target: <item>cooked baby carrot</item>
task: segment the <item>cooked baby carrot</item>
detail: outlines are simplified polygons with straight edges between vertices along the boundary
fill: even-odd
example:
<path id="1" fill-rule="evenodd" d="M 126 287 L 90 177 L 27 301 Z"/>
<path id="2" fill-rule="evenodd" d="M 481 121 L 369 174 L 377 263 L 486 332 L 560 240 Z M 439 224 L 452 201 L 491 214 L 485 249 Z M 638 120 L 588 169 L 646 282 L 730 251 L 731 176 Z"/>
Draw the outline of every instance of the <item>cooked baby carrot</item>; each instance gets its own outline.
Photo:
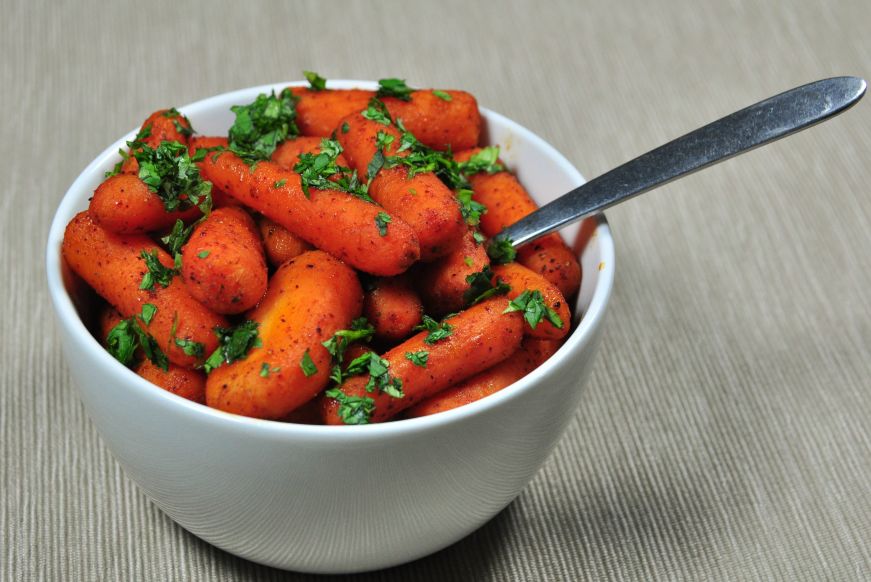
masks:
<path id="1" fill-rule="evenodd" d="M 386 278 L 379 278 L 373 281 L 370 288 L 365 292 L 363 307 L 363 313 L 375 330 L 375 337 L 382 340 L 395 343 L 411 335 L 416 325 L 420 324 L 423 313 L 423 308 L 420 298 L 412 287 L 407 275 L 401 275 L 396 277 Z"/>
<path id="2" fill-rule="evenodd" d="M 205 404 L 205 376 L 203 372 L 171 364 L 166 371 L 146 359 L 139 363 L 134 369 L 137 374 L 152 383 L 172 393 L 197 403 Z"/>
<path id="3" fill-rule="evenodd" d="M 487 212 L 482 215 L 480 222 L 481 231 L 488 237 L 494 236 L 510 225 L 536 210 L 539 207 L 512 173 L 505 171 L 490 174 L 481 172 L 468 176 L 474 193 L 474 200 L 487 207 Z M 559 287 L 564 296 L 571 297 L 578 291 L 581 279 L 581 267 L 576 255 L 565 244 L 559 234 L 554 233 L 518 248 L 518 261 L 540 274 Z M 465 162 L 482 150 L 477 148 L 457 153 L 455 157 L 458 162 Z"/>
<path id="4" fill-rule="evenodd" d="M 500 279 L 511 287 L 507 294 L 513 306 L 523 312 L 527 318 L 525 333 L 530 336 L 545 339 L 560 339 L 568 333 L 571 323 L 571 315 L 566 300 L 558 288 L 540 275 L 517 263 L 493 266 L 493 284 Z M 531 320 L 537 322 L 533 327 Z"/>
<path id="5" fill-rule="evenodd" d="M 136 176 L 128 174 L 119 174 L 110 177 L 97 187 L 90 202 L 88 211 L 95 221 L 109 231 L 121 234 L 142 233 L 165 229 L 173 225 L 178 218 L 186 222 L 194 220 L 203 214 L 198 207 L 193 207 L 183 211 L 167 212 L 161 198 Z"/>
<path id="6" fill-rule="evenodd" d="M 366 109 L 368 102 L 374 95 L 374 91 L 352 89 L 348 90 L 331 90 L 313 91 L 308 88 L 295 87 L 290 89 L 299 99 L 296 105 L 296 122 L 302 135 L 306 136 L 327 137 L 338 127 L 341 120 L 352 113 Z"/>
<path id="7" fill-rule="evenodd" d="M 233 152 L 218 152 L 207 156 L 200 164 L 203 177 L 253 209 L 270 218 L 304 240 L 361 270 L 372 274 L 386 276 L 401 273 L 420 257 L 420 245 L 412 229 L 401 219 L 389 215 L 380 207 L 343 192 L 310 188 L 308 197 L 303 191 L 300 176 L 269 161 L 258 162 L 253 170 Z"/>
<path id="8" fill-rule="evenodd" d="M 394 388 L 399 381 L 405 396 L 398 398 L 376 387 L 371 393 L 365 388 L 372 375 L 353 376 L 341 385 L 342 400 L 370 398 L 373 406 L 368 422 L 383 422 L 405 409 L 454 384 L 503 360 L 515 352 L 520 344 L 523 331 L 523 320 L 517 312 L 505 313 L 509 301 L 503 297 L 496 297 L 478 304 L 442 322 L 450 327 L 423 331 L 387 352 L 382 357 L 387 363 L 386 377 L 374 382 L 377 386 L 383 381 Z M 325 395 L 322 400 L 322 413 L 326 424 L 343 424 L 348 412 L 336 398 Z"/>
<path id="9" fill-rule="evenodd" d="M 286 140 L 278 145 L 271 157 L 271 160 L 280 166 L 286 169 L 293 170 L 294 166 L 299 162 L 299 156 L 306 153 L 311 154 L 318 154 L 321 150 L 321 142 L 323 138 L 319 137 L 310 137 L 301 136 Z M 335 158 L 335 163 L 340 166 L 347 167 L 347 160 L 340 154 Z"/>
<path id="10" fill-rule="evenodd" d="M 143 136 L 141 142 L 152 148 L 157 148 L 162 141 L 175 141 L 186 144 L 192 130 L 189 120 L 174 109 L 160 110 L 153 113 L 143 122 L 138 135 Z M 121 172 L 127 174 L 137 174 L 139 170 L 139 164 L 132 155 L 123 161 Z"/>
<path id="11" fill-rule="evenodd" d="M 323 251 L 310 251 L 295 258 L 281 266 L 272 278 L 266 296 L 248 317 L 258 323 L 262 347 L 252 349 L 245 358 L 217 368 L 208 377 L 206 390 L 207 404 L 222 410 L 251 417 L 275 419 L 284 417 L 313 398 L 328 383 L 332 357 L 322 343 L 333 336 L 336 331 L 347 328 L 361 312 L 362 291 L 354 271 Z"/>
<path id="12" fill-rule="evenodd" d="M 476 100 L 471 94 L 463 91 L 443 91 L 421 90 L 411 92 L 409 102 L 393 97 L 382 98 L 392 118 L 402 120 L 406 128 L 424 144 L 434 149 L 459 151 L 477 146 L 479 140 L 482 123 Z M 342 119 L 350 114 L 364 110 L 375 92 L 362 90 L 331 90 L 313 91 L 307 88 L 292 88 L 293 93 L 298 97 L 296 122 L 302 134 L 308 136 L 328 136 L 339 127 Z"/>
<path id="13" fill-rule="evenodd" d="M 389 96 L 382 99 L 393 119 L 400 119 L 404 125 L 419 141 L 433 149 L 459 151 L 477 146 L 479 141 L 482 122 L 476 99 L 470 94 L 464 91 L 449 90 L 445 91 L 419 90 L 411 93 L 409 102 Z"/>
<path id="14" fill-rule="evenodd" d="M 421 266 L 416 272 L 417 287 L 425 304 L 427 312 L 439 316 L 458 311 L 475 299 L 466 296 L 470 291 L 469 278 L 491 264 L 484 246 L 474 241 L 473 230 L 467 230 L 461 246 L 438 260 Z"/>
<path id="15" fill-rule="evenodd" d="M 520 379 L 536 368 L 554 353 L 562 343 L 555 340 L 548 340 L 526 337 L 517 351 L 505 360 L 480 373 L 436 394 L 405 411 L 405 418 L 411 418 L 429 415 L 448 410 L 479 400 L 506 387 Z"/>
<path id="16" fill-rule="evenodd" d="M 145 235 L 119 235 L 109 232 L 95 223 L 86 211 L 75 216 L 66 229 L 61 252 L 68 265 L 125 318 L 141 314 L 145 303 L 153 306 L 153 312 L 143 326 L 172 363 L 188 367 L 201 363 L 204 357 L 217 347 L 217 338 L 213 332 L 214 327 L 228 327 L 225 319 L 209 310 L 192 297 L 182 281 L 177 276 L 167 280 L 173 265 L 173 259 Z M 159 276 L 149 289 L 141 289 L 145 273 L 152 273 L 142 255 L 150 252 L 153 265 L 159 270 L 163 266 L 163 280 L 168 286 L 163 287 Z"/>
<path id="17" fill-rule="evenodd" d="M 196 226 L 187 242 L 182 248 L 182 276 L 191 294 L 208 308 L 218 313 L 237 314 L 252 308 L 266 292 L 268 275 L 261 240 L 254 221 L 246 211 L 238 207 L 226 207 L 215 210 Z"/>
<path id="18" fill-rule="evenodd" d="M 402 165 L 391 167 L 384 165 L 370 182 L 369 195 L 388 211 L 408 223 L 417 235 L 421 249 L 421 260 L 430 261 L 447 254 L 459 245 L 466 227 L 456 196 L 436 175 L 430 172 L 422 172 L 411 176 L 408 168 Z M 341 130 L 337 132 L 337 139 L 342 146 L 347 160 L 363 179 L 370 179 L 369 170 L 374 156 L 389 157 L 393 156 L 404 157 L 408 155 L 407 151 L 398 152 L 401 136 L 397 129 L 366 118 L 359 112 L 343 119 Z"/>
<path id="19" fill-rule="evenodd" d="M 273 267 L 277 267 L 294 257 L 313 248 L 308 243 L 291 233 L 285 228 L 265 216 L 259 215 L 256 220 L 261 236 L 268 261 Z"/>

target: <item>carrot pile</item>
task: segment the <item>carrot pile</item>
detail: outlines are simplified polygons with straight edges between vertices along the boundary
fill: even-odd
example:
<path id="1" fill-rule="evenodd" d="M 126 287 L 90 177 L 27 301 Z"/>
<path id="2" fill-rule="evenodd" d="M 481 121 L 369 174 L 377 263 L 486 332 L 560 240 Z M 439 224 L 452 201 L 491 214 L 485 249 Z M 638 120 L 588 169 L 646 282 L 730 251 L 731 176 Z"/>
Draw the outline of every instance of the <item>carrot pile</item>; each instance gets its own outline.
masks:
<path id="1" fill-rule="evenodd" d="M 61 251 L 66 262 L 104 301 L 95 334 L 114 357 L 147 380 L 184 398 L 235 414 L 291 422 L 330 424 L 362 424 L 434 414 L 483 398 L 522 378 L 554 353 L 571 329 L 569 302 L 580 286 L 581 272 L 577 258 L 557 234 L 514 249 L 507 243 L 488 242 L 496 233 L 537 208 L 530 195 L 498 159 L 498 147 L 479 147 L 482 120 L 474 96 L 462 91 L 414 90 L 398 79 L 381 79 L 378 91 L 328 89 L 322 77 L 306 71 L 309 88 L 289 88 L 231 108 L 237 118 L 226 136 L 197 136 L 188 119 L 174 108 L 151 114 L 93 196 L 88 209 L 75 216 L 67 227 Z"/>

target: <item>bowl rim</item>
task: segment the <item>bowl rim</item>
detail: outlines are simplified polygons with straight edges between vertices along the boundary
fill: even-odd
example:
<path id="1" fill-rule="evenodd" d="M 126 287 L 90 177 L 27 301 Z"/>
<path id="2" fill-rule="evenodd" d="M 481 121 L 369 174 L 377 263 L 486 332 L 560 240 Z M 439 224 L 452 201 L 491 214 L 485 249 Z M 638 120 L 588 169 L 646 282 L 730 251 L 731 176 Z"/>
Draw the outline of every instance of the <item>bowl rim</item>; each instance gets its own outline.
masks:
<path id="1" fill-rule="evenodd" d="M 136 127 L 97 155 L 75 179 L 64 194 L 52 219 L 46 246 L 46 268 L 48 288 L 58 322 L 72 336 L 82 340 L 79 346 L 103 366 L 115 366 L 115 373 L 126 371 L 130 389 L 140 392 L 140 396 L 154 399 L 177 412 L 193 416 L 196 420 L 223 428 L 254 432 L 266 438 L 305 437 L 320 440 L 333 440 L 344 443 L 350 440 L 361 442 L 404 433 L 429 430 L 461 422 L 466 419 L 496 408 L 526 392 L 564 365 L 590 341 L 602 322 L 613 289 L 615 269 L 615 249 L 611 231 L 604 213 L 593 217 L 597 224 L 593 236 L 597 237 L 601 255 L 598 277 L 589 305 L 576 328 L 557 351 L 547 361 L 513 384 L 482 399 L 450 410 L 427 416 L 384 423 L 347 426 L 309 425 L 246 417 L 226 412 L 190 401 L 152 384 L 113 358 L 87 329 L 63 283 L 61 245 L 66 226 L 81 204 L 81 191 L 94 174 L 116 160 L 118 150 L 136 135 Z M 559 151 L 532 131 L 499 113 L 479 106 L 482 116 L 499 122 L 549 157 L 579 185 L 585 182 L 584 176 Z M 248 102 L 258 94 L 290 87 L 308 87 L 307 81 L 291 81 L 250 87 L 214 95 L 177 108 L 180 112 L 191 117 L 214 108 L 217 102 L 228 101 Z M 334 89 L 377 89 L 375 81 L 351 80 L 329 80 L 326 87 Z"/>

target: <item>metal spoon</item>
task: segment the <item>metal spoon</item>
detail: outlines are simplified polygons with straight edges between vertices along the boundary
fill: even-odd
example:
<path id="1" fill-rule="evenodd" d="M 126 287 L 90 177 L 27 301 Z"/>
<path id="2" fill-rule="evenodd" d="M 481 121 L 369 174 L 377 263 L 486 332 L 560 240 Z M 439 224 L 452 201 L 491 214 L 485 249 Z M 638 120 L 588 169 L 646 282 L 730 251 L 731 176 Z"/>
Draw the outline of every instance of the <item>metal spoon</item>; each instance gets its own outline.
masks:
<path id="1" fill-rule="evenodd" d="M 576 188 L 506 228 L 494 238 L 509 240 L 514 246 L 518 246 L 640 194 L 714 164 L 797 132 L 843 112 L 861 99 L 866 89 L 866 81 L 856 77 L 835 77 L 806 84 L 759 102 L 691 132 L 632 160 Z"/>

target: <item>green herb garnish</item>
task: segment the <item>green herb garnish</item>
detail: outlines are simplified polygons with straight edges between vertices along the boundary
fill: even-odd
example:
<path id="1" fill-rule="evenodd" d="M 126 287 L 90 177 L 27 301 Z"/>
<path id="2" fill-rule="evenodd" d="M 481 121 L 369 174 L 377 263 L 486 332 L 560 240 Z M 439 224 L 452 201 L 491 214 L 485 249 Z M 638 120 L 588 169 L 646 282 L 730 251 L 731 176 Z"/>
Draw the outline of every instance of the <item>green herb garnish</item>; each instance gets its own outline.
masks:
<path id="1" fill-rule="evenodd" d="M 224 363 L 228 364 L 246 357 L 251 349 L 262 346 L 262 341 L 259 337 L 258 332 L 259 323 L 249 320 L 233 328 L 226 328 L 216 327 L 214 331 L 219 339 L 219 346 L 209 357 L 205 362 L 203 368 L 207 374 Z"/>
<path id="2" fill-rule="evenodd" d="M 444 91 L 438 90 L 433 90 L 432 93 L 435 96 L 447 102 L 449 102 L 452 100 L 452 96 L 448 93 Z"/>
<path id="3" fill-rule="evenodd" d="M 376 216 L 374 220 L 376 226 L 378 230 L 380 236 L 386 236 L 388 229 L 388 225 L 392 220 L 391 216 L 384 212 L 379 212 Z"/>
<path id="4" fill-rule="evenodd" d="M 131 154 L 139 163 L 138 176 L 149 189 L 160 197 L 167 213 L 197 205 L 206 215 L 210 212 L 212 203 L 211 195 L 212 183 L 201 179 L 199 170 L 188 152 L 187 146 L 175 141 L 163 141 L 156 149 L 144 144 L 129 143 L 138 148 Z"/>
<path id="5" fill-rule="evenodd" d="M 492 240 L 491 240 L 487 248 L 487 253 L 491 260 L 492 261 L 497 264 L 506 264 L 512 262 L 516 259 L 517 252 L 511 240 L 506 238 L 497 238 Z"/>
<path id="6" fill-rule="evenodd" d="M 374 399 L 367 396 L 360 397 L 348 396 L 338 388 L 333 388 L 325 391 L 325 396 L 335 399 L 339 403 L 339 407 L 338 411 L 340 418 L 344 424 L 353 425 L 368 424 L 375 409 Z"/>
<path id="7" fill-rule="evenodd" d="M 300 362 L 300 366 L 303 372 L 306 377 L 310 377 L 318 372 L 318 370 L 311 357 L 307 348 L 302 357 Z"/>
<path id="8" fill-rule="evenodd" d="M 405 355 L 406 359 L 410 360 L 414 365 L 425 368 L 428 360 L 429 352 L 421 350 L 416 352 L 406 352 Z"/>
<path id="9" fill-rule="evenodd" d="M 320 76 L 318 73 L 310 71 L 303 71 L 304 76 L 308 80 L 311 90 L 316 91 L 321 91 L 326 89 L 326 79 Z"/>
<path id="10" fill-rule="evenodd" d="M 468 306 L 474 305 L 491 297 L 504 294 L 510 291 L 510 286 L 499 278 L 494 286 L 492 282 L 493 274 L 489 265 L 483 268 L 480 272 L 474 273 L 466 277 L 465 281 L 469 284 L 469 288 L 465 291 L 463 296 L 465 304 Z"/>
<path id="11" fill-rule="evenodd" d="M 145 290 L 153 290 L 155 282 L 165 288 L 169 286 L 173 277 L 178 273 L 178 269 L 165 267 L 158 257 L 157 249 L 153 249 L 149 252 L 144 250 L 139 254 L 145 263 L 147 270 L 140 284 L 139 288 Z"/>
<path id="12" fill-rule="evenodd" d="M 196 254 L 198 258 L 203 259 L 207 258 L 210 254 L 210 250 L 203 250 Z"/>
<path id="13" fill-rule="evenodd" d="M 492 174 L 506 170 L 503 166 L 497 162 L 500 150 L 499 146 L 489 146 L 483 148 L 464 162 L 459 162 L 459 169 L 463 174 L 470 175 L 481 172 Z"/>
<path id="14" fill-rule="evenodd" d="M 487 212 L 487 207 L 473 199 L 473 190 L 462 188 L 456 191 L 457 199 L 460 205 L 461 212 L 467 224 L 471 226 L 477 226 L 480 222 L 481 216 Z"/>
<path id="15" fill-rule="evenodd" d="M 253 103 L 246 105 L 236 105 L 231 107 L 231 111 L 236 114 L 235 122 L 229 131 L 229 149 L 250 165 L 270 158 L 279 143 L 300 133 L 295 123 L 296 115 L 296 103 L 298 99 L 289 89 L 284 89 L 277 97 L 273 91 L 270 95 L 260 94 Z"/>
<path id="16" fill-rule="evenodd" d="M 341 130 L 343 134 L 347 134 L 349 132 L 350 128 L 349 124 L 347 122 L 343 122 L 341 128 Z"/>
<path id="17" fill-rule="evenodd" d="M 377 98 L 386 97 L 395 97 L 404 101 L 411 101 L 411 94 L 414 90 L 406 85 L 405 79 L 390 78 L 378 80 L 379 88 L 376 94 Z"/>
<path id="18" fill-rule="evenodd" d="M 445 322 L 439 322 L 427 315 L 423 315 L 422 323 L 413 329 L 417 331 L 424 330 L 429 332 L 423 341 L 428 344 L 432 345 L 439 341 L 452 335 L 453 326 Z"/>
<path id="19" fill-rule="evenodd" d="M 366 110 L 362 112 L 362 116 L 366 119 L 377 122 L 383 125 L 390 125 L 392 121 L 386 107 L 383 102 L 376 97 L 373 97 L 369 102 Z"/>
<path id="20" fill-rule="evenodd" d="M 183 350 L 186 355 L 198 358 L 202 357 L 204 350 L 204 344 L 185 338 L 175 338 L 174 343 Z"/>
<path id="21" fill-rule="evenodd" d="M 508 308 L 502 313 L 508 313 L 518 311 L 522 312 L 525 319 L 532 329 L 535 329 L 542 319 L 546 319 L 558 329 L 562 329 L 564 324 L 556 312 L 546 304 L 541 292 L 537 290 L 526 290 L 510 302 Z"/>

